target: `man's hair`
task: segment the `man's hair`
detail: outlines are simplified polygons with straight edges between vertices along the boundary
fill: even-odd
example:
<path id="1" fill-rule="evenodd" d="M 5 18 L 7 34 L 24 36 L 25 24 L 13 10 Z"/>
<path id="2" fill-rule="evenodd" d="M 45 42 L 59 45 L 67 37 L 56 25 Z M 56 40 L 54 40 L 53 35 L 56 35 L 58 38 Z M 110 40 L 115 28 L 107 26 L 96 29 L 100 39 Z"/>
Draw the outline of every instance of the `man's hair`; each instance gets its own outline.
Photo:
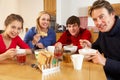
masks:
<path id="1" fill-rule="evenodd" d="M 66 25 L 70 24 L 74 24 L 77 23 L 79 27 L 80 25 L 80 21 L 79 17 L 72 15 L 74 16 L 69 17 L 67 20 Z"/>
<path id="2" fill-rule="evenodd" d="M 107 10 L 109 14 L 113 12 L 114 12 L 114 10 L 112 6 L 108 1 L 104 0 L 97 0 L 97 2 L 96 0 L 90 8 L 89 11 L 89 15 L 92 16 L 92 11 L 96 9 L 102 8 L 106 8 L 106 10 Z"/>

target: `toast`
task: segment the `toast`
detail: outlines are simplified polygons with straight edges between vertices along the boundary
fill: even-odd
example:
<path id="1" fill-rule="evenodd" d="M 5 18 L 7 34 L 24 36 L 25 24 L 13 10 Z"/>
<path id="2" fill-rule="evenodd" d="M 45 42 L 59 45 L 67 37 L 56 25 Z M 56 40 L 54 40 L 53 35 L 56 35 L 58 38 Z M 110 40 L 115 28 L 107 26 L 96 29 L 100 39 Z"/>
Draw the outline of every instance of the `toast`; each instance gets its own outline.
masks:
<path id="1" fill-rule="evenodd" d="M 45 37 L 48 35 L 47 33 L 40 31 L 39 35 L 40 33 L 40 36 Z"/>
<path id="2" fill-rule="evenodd" d="M 49 65 L 53 63 L 51 63 L 52 61 L 52 53 L 51 53 L 46 50 L 41 50 L 38 55 L 38 60 L 37 58 L 38 66 L 41 70 L 42 65 L 44 65 L 44 68 L 49 68 L 51 66 Z"/>

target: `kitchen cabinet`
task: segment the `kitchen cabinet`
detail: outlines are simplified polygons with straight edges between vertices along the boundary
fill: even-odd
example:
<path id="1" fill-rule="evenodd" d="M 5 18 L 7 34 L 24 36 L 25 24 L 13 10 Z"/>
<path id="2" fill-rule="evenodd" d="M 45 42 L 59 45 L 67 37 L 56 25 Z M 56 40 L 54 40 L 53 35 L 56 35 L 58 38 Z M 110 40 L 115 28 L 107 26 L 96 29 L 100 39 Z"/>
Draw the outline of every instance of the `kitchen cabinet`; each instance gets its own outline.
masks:
<path id="1" fill-rule="evenodd" d="M 53 16 L 56 16 L 56 0 L 44 0 L 44 10 L 48 12 Z"/>
<path id="2" fill-rule="evenodd" d="M 60 38 L 63 33 L 61 32 L 57 32 L 56 35 L 56 41 Z"/>

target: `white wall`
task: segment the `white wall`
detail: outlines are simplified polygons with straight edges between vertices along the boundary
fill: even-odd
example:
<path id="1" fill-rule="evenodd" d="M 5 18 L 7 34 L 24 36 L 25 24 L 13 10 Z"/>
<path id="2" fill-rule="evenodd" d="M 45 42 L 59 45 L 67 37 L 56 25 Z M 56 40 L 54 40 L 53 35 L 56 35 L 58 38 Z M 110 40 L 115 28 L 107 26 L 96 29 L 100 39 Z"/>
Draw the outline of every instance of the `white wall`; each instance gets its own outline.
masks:
<path id="1" fill-rule="evenodd" d="M 43 10 L 43 0 L 0 0 L 0 29 L 4 29 L 3 25 L 4 27 L 4 21 L 7 16 L 12 13 L 16 13 L 21 15 L 23 17 L 24 21 L 24 27 L 31 27 L 35 25 L 36 23 L 35 24 L 36 18 L 39 12 Z"/>
<path id="2" fill-rule="evenodd" d="M 24 19 L 24 27 L 29 27 L 29 28 L 36 25 L 36 19 L 38 15 L 39 12 L 43 10 L 43 0 L 19 0 L 18 3 L 19 3 L 18 6 L 19 13 L 21 14 Z"/>
<path id="3" fill-rule="evenodd" d="M 4 29 L 4 21 L 7 15 L 11 14 L 12 13 L 17 13 L 17 6 L 18 8 L 17 3 L 18 5 L 17 0 L 0 0 L 0 29 Z"/>
<path id="4" fill-rule="evenodd" d="M 59 24 L 63 23 L 63 24 L 67 23 L 65 22 L 66 20 L 70 15 L 69 16 L 70 12 L 71 7 L 70 9 L 71 6 L 70 5 L 70 0 L 56 0 L 57 4 L 57 6 L 56 10 L 57 8 L 56 13 L 57 13 L 56 18 L 57 18 L 56 22 Z"/>
<path id="5" fill-rule="evenodd" d="M 97 1 L 95 0 L 61 0 L 61 2 L 60 4 L 59 2 L 60 0 L 57 0 L 57 11 L 56 9 L 57 12 L 56 13 L 60 15 L 57 15 L 57 23 L 61 25 L 65 25 L 65 23 L 68 17 L 72 15 L 81 16 L 87 16 L 88 12 L 87 11 L 88 6 L 91 6 L 92 5 L 94 1 Z M 113 3 L 120 3 L 120 0 L 106 0 L 108 1 L 112 4 Z"/>

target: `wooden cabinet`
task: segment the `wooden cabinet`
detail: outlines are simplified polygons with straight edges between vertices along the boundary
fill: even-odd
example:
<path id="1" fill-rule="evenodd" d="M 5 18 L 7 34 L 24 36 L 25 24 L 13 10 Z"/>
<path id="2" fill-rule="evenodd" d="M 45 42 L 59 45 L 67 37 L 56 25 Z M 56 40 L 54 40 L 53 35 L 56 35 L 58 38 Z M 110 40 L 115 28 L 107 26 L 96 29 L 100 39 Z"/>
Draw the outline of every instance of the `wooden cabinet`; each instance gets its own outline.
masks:
<path id="1" fill-rule="evenodd" d="M 99 33 L 100 32 L 94 32 L 94 30 L 92 29 L 90 30 L 91 34 L 91 41 L 92 43 L 96 41 L 98 37 Z"/>
<path id="2" fill-rule="evenodd" d="M 44 10 L 48 12 L 53 16 L 56 16 L 56 0 L 44 0 Z"/>
<path id="3" fill-rule="evenodd" d="M 56 41 L 60 38 L 63 33 L 61 31 L 60 33 L 56 33 Z"/>
<path id="4" fill-rule="evenodd" d="M 112 4 L 113 7 L 115 11 L 116 15 L 120 16 L 120 3 L 116 4 Z"/>

